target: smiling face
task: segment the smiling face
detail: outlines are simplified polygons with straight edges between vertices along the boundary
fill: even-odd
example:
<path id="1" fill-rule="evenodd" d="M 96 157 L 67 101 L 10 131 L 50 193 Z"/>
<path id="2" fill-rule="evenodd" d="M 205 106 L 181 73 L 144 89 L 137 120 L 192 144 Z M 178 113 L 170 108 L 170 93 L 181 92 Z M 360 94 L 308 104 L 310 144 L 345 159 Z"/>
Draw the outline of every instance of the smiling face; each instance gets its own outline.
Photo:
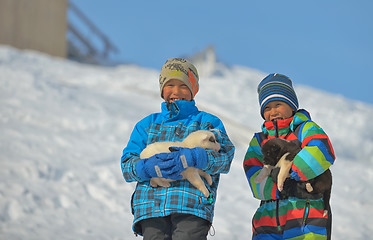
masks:
<path id="1" fill-rule="evenodd" d="M 192 94 L 190 90 L 186 84 L 179 80 L 175 79 L 170 79 L 172 80 L 167 81 L 163 88 L 163 93 L 162 95 L 165 100 L 166 101 L 170 103 L 171 103 L 178 100 L 182 100 L 191 101 L 192 99 Z"/>
<path id="2" fill-rule="evenodd" d="M 294 111 L 292 107 L 286 103 L 282 101 L 270 101 L 264 108 L 263 113 L 265 121 L 272 121 L 278 119 L 286 119 L 291 117 L 292 115 L 293 117 L 293 111 Z"/>

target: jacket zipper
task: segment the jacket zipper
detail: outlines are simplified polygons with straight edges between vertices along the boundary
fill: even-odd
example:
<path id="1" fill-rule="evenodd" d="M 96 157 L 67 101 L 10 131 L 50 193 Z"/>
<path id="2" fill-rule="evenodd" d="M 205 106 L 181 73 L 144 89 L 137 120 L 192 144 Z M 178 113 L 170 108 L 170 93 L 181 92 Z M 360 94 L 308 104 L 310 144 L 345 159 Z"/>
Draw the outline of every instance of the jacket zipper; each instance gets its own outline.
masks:
<path id="1" fill-rule="evenodd" d="M 279 216 L 279 199 L 277 199 L 276 202 L 276 218 L 278 231 L 282 232 L 281 231 L 281 228 Z M 275 133 L 275 137 L 277 138 L 279 137 L 278 126 L 276 118 L 273 122 L 274 123 Z"/>
<path id="2" fill-rule="evenodd" d="M 169 119 L 173 118 L 172 117 L 173 110 L 174 112 L 179 111 L 179 109 L 177 105 L 175 105 L 177 104 L 173 102 L 171 103 L 167 103 L 167 108 L 170 112 Z"/>
<path id="3" fill-rule="evenodd" d="M 310 202 L 311 201 L 307 200 L 305 205 L 304 216 L 303 214 L 302 224 L 302 228 L 304 228 L 306 224 L 307 219 L 309 214 L 310 206 Z M 274 123 L 275 131 L 275 137 L 278 138 L 279 136 L 279 134 L 277 120 L 274 120 L 273 123 Z M 277 203 L 276 209 L 276 213 L 278 228 L 280 231 L 281 227 L 279 224 L 279 215 L 278 211 L 279 211 L 278 207 L 279 207 Z"/>
<path id="4" fill-rule="evenodd" d="M 278 138 L 279 136 L 279 134 L 277 120 L 276 119 L 272 122 L 274 123 L 275 133 L 275 137 Z"/>
<path id="5" fill-rule="evenodd" d="M 276 202 L 276 219 L 278 231 L 280 231 L 281 233 L 281 228 L 279 216 L 279 199 L 277 199 Z"/>
<path id="6" fill-rule="evenodd" d="M 308 217 L 310 208 L 310 202 L 311 201 L 307 200 L 305 206 L 305 207 L 302 223 L 302 227 L 304 228 L 306 224 L 306 221 Z"/>

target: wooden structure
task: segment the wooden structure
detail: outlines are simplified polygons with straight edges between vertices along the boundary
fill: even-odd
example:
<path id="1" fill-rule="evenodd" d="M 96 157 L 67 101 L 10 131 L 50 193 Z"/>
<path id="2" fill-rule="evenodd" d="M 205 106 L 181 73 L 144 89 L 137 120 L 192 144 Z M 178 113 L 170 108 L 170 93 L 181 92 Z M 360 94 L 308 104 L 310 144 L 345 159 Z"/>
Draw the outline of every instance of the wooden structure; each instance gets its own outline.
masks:
<path id="1" fill-rule="evenodd" d="M 67 14 L 68 0 L 0 0 L 0 44 L 10 45 L 20 49 L 31 49 L 46 53 L 54 56 L 65 57 L 67 56 L 67 42 L 66 38 L 67 24 Z"/>
<path id="2" fill-rule="evenodd" d="M 100 64 L 108 64 L 110 54 L 119 52 L 118 50 L 104 34 L 69 0 L 0 0 L 0 44 L 9 45 L 21 49 L 30 49 L 46 53 L 50 55 L 55 56 L 72 59 L 81 62 Z"/>
<path id="3" fill-rule="evenodd" d="M 109 59 L 110 54 L 114 53 L 118 53 L 119 51 L 104 33 L 102 33 L 86 15 L 85 16 L 71 0 L 68 7 L 70 19 L 71 18 L 68 22 L 68 31 L 67 35 L 68 47 L 68 58 L 78 61 L 96 64 L 108 64 L 104 62 Z M 73 22 L 71 19 L 75 19 Z"/>

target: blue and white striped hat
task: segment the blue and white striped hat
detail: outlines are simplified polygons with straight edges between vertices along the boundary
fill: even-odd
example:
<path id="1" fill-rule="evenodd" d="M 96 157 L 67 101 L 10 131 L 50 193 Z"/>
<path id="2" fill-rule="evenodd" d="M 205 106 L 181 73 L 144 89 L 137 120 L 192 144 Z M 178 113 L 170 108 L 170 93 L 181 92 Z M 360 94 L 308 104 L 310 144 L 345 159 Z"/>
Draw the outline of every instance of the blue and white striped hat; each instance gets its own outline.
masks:
<path id="1" fill-rule="evenodd" d="M 299 106 L 297 97 L 292 85 L 292 81 L 287 76 L 275 73 L 273 73 L 264 78 L 259 84 L 257 89 L 259 97 L 259 100 L 261 115 L 264 119 L 264 108 L 269 102 L 279 100 L 277 101 L 282 101 L 289 104 L 296 112 Z"/>

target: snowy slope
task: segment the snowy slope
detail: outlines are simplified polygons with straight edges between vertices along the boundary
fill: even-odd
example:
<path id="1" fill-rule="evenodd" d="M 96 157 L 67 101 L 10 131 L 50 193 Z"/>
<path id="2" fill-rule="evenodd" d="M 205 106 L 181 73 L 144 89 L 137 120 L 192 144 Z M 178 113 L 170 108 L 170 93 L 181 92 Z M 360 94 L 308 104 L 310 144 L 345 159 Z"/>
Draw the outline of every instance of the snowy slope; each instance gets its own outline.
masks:
<path id="1" fill-rule="evenodd" d="M 101 67 L 85 65 L 51 57 L 35 52 L 17 50 L 0 45 L 0 239 L 136 239 L 131 230 L 132 220 L 130 200 L 135 184 L 123 182 L 120 167 L 120 156 L 135 123 L 150 113 L 159 111 L 161 102 L 157 81 L 159 72 L 130 65 L 114 67 Z M 369 184 L 373 179 L 373 129 L 366 126 L 373 117 L 373 106 L 295 84 L 301 107 L 309 110 L 314 120 L 321 125 L 331 138 L 337 157 L 336 163 L 332 168 L 334 179 L 332 199 L 334 239 L 368 239 L 373 232 L 373 227 L 368 222 L 373 212 L 371 201 L 373 191 Z M 217 240 L 238 239 L 249 239 L 251 235 L 251 219 L 259 202 L 252 197 L 242 167 L 243 156 L 254 131 L 259 131 L 260 119 L 255 86 L 265 74 L 242 66 L 225 67 L 219 65 L 214 75 L 201 79 L 196 101 L 199 108 L 215 114 L 223 120 L 230 137 L 237 149 L 230 173 L 222 176 L 219 188 L 214 222 L 215 236 L 208 238 Z"/>

